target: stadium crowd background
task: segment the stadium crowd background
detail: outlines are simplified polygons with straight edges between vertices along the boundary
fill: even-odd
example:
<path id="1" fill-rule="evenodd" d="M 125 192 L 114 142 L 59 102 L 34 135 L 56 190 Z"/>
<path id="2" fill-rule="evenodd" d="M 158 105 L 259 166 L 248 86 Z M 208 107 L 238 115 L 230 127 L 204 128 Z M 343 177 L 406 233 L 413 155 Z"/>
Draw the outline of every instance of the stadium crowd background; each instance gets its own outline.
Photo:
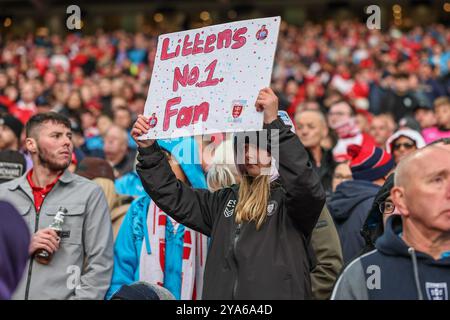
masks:
<path id="1" fill-rule="evenodd" d="M 354 106 L 358 116 L 358 122 L 363 132 L 369 132 L 373 116 L 389 110 L 398 102 L 408 104 L 404 109 L 396 108 L 390 130 L 394 132 L 402 117 L 414 114 L 418 107 L 432 111 L 435 99 L 441 96 L 448 96 L 450 90 L 449 69 L 450 53 L 449 49 L 450 29 L 442 24 L 402 28 L 393 23 L 390 27 L 379 30 L 369 30 L 364 22 L 353 19 L 341 21 L 330 20 L 319 23 L 306 22 L 301 27 L 283 22 L 280 30 L 279 41 L 273 72 L 272 85 L 280 99 L 282 109 L 286 109 L 293 118 L 297 109 L 318 108 L 326 115 L 331 102 L 344 97 Z M 72 33 L 61 35 L 50 33 L 48 28 L 40 28 L 34 33 L 2 38 L 0 53 L 0 109 L 18 118 L 23 125 L 34 113 L 50 111 L 60 112 L 69 117 L 77 134 L 75 145 L 87 155 L 99 155 L 104 158 L 102 142 L 97 135 L 104 136 L 109 125 L 113 123 L 129 131 L 137 115 L 143 112 L 157 43 L 157 29 L 150 29 L 145 32 L 128 33 L 122 29 L 109 32 L 98 29 L 94 34 Z M 79 149 L 76 160 L 80 161 L 84 154 Z M 403 96 L 412 98 L 401 102 Z M 412 123 L 416 130 L 421 125 Z M 130 138 L 130 148 L 135 147 Z M 326 147 L 332 147 L 333 140 Z M 424 126 L 436 125 L 432 122 Z"/>
<path id="2" fill-rule="evenodd" d="M 382 148 L 383 159 L 369 167 L 371 173 L 382 167 L 391 170 L 384 161 L 387 152 L 396 164 L 408 153 L 438 139 L 450 137 L 450 27 L 439 19 L 422 25 L 413 21 L 399 4 L 387 7 L 394 16 L 379 29 L 371 30 L 363 19 L 324 19 L 314 22 L 305 20 L 298 24 L 282 21 L 273 71 L 271 86 L 278 97 L 281 109 L 287 111 L 295 125 L 296 132 L 319 171 L 320 178 L 327 192 L 327 203 L 335 222 L 339 220 L 335 213 L 340 200 L 335 191 L 338 184 L 357 175 L 357 160 L 371 162 L 371 150 L 347 152 L 350 144 Z M 28 32 L 7 32 L 13 18 L 4 17 L 0 44 L 0 162 L 26 162 L 27 171 L 34 165 L 25 147 L 25 124 L 35 114 L 52 111 L 68 116 L 72 128 L 74 149 L 70 170 L 91 178 L 98 176 L 104 163 L 87 162 L 83 168 L 78 165 L 87 157 L 104 158 L 114 170 L 112 174 L 106 173 L 101 176 L 115 182 L 115 190 L 105 188 L 116 237 L 121 222 L 133 199 L 145 194 L 135 170 L 137 146 L 129 134 L 138 115 L 143 113 L 156 52 L 157 38 L 161 33 L 216 23 L 207 11 L 202 11 L 199 22 L 171 25 L 164 24 L 169 18 L 161 13 L 155 13 L 153 19 L 157 24 L 132 32 L 124 28 L 90 28 L 90 32 L 53 32 L 52 28 L 40 27 Z M 228 136 L 219 134 L 199 140 L 203 170 L 208 172 L 219 151 L 215 154 L 207 152 L 209 143 L 219 146 Z M 16 154 L 2 153 L 7 150 L 20 151 L 25 160 L 18 159 Z M 450 5 L 445 4 L 437 8 L 448 16 Z M 344 262 L 348 262 L 351 255 L 343 244 Z M 226 154 L 231 149 L 229 140 L 223 144 Z M 383 177 L 369 176 L 367 180 L 374 183 Z M 120 219 L 115 221 L 113 210 L 120 210 Z M 226 163 L 237 179 L 233 163 Z M 366 219 L 369 210 L 361 211 Z M 0 182 L 10 180 L 3 176 Z M 236 21 L 240 17 L 231 14 Z M 213 189 L 208 179 L 208 186 Z"/>

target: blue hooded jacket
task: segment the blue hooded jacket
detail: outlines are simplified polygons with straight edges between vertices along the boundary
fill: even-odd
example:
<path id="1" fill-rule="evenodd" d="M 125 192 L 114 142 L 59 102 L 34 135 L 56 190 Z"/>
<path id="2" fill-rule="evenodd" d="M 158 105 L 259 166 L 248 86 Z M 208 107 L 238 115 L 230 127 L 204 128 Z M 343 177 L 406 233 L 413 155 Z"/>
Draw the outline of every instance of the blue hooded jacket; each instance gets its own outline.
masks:
<path id="1" fill-rule="evenodd" d="M 151 254 L 149 236 L 147 228 L 147 218 L 148 208 L 152 200 L 147 194 L 133 201 L 123 221 L 115 243 L 114 252 L 114 269 L 110 288 L 107 293 L 106 298 L 110 299 L 113 294 L 119 290 L 122 285 L 126 284 L 130 284 L 139 280 L 139 270 L 140 256 L 143 243 L 146 247 L 147 254 Z M 170 140 L 158 140 L 159 146 L 172 154 L 180 165 L 183 171 L 193 188 L 207 188 L 205 177 L 199 159 L 199 155 L 197 143 L 193 137 L 189 137 Z M 166 225 L 166 249 L 164 277 L 164 286 L 178 299 L 180 299 L 181 293 L 181 280 L 182 256 L 184 233 L 185 228 L 181 225 L 177 228 L 177 233 L 173 237 L 173 227 L 169 221 Z"/>
<path id="2" fill-rule="evenodd" d="M 380 187 L 368 181 L 358 180 L 350 180 L 342 183 L 336 188 L 336 192 L 332 196 L 328 206 L 330 212 L 335 222 L 340 239 L 343 252 L 344 264 L 357 256 L 365 246 L 365 241 L 361 234 L 361 230 L 373 204 L 376 195 Z"/>
<path id="3" fill-rule="evenodd" d="M 115 180 L 115 187 L 116 193 L 122 195 L 126 195 L 136 197 L 146 196 L 146 193 L 142 185 L 142 183 L 136 171 L 132 171 Z"/>

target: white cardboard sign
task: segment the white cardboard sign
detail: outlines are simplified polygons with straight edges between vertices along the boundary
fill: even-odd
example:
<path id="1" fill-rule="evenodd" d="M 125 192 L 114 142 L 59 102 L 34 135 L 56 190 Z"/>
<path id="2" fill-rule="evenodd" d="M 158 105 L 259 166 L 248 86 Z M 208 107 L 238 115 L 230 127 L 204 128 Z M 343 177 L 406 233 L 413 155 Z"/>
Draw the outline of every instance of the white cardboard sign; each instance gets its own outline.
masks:
<path id="1" fill-rule="evenodd" d="M 153 139 L 172 138 L 221 132 L 252 131 L 262 129 L 263 119 L 262 113 L 257 112 L 254 106 L 259 90 L 270 85 L 271 76 L 281 17 L 268 18 L 240 21 L 163 35 L 159 36 L 156 57 L 144 113 L 149 119 L 150 128 L 147 138 Z"/>

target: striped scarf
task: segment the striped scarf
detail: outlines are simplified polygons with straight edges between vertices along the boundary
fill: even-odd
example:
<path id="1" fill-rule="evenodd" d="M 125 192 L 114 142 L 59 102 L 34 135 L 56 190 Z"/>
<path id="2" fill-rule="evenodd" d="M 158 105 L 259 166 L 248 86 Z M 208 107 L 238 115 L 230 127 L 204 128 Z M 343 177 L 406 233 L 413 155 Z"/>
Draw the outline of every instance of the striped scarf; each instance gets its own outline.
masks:
<path id="1" fill-rule="evenodd" d="M 146 248 L 147 244 L 142 245 L 140 260 L 140 280 L 153 284 L 165 286 L 164 279 L 164 272 L 167 258 L 165 253 L 166 251 L 166 224 L 168 220 L 174 225 L 174 232 L 181 226 L 168 216 L 151 201 L 149 207 L 147 217 L 147 226 L 150 248 Z M 201 299 L 201 295 L 203 284 L 203 273 L 206 260 L 207 246 L 207 237 L 202 234 L 185 227 L 183 241 L 181 287 L 181 300 L 192 300 Z"/>

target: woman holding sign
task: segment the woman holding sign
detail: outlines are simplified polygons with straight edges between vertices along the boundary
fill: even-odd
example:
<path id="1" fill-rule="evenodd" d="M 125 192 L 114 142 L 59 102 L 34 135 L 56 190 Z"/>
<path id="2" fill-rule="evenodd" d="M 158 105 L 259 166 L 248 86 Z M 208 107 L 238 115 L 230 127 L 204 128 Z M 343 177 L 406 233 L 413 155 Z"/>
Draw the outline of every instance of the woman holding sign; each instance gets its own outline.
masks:
<path id="1" fill-rule="evenodd" d="M 257 110 L 264 113 L 264 131 L 235 134 L 235 157 L 242 179 L 240 184 L 214 192 L 191 188 L 176 179 L 166 158 L 155 140 L 138 140 L 137 138 L 149 130 L 148 118 L 139 116 L 131 132 L 139 147 L 137 171 L 147 192 L 160 208 L 179 222 L 210 237 L 211 241 L 204 276 L 203 299 L 311 299 L 310 267 L 311 263 L 308 246 L 310 236 L 325 202 L 325 194 L 318 177 L 308 159 L 308 154 L 298 138 L 277 116 L 279 100 L 269 87 L 260 91 L 256 101 Z M 270 141 L 264 146 L 264 140 Z"/>

